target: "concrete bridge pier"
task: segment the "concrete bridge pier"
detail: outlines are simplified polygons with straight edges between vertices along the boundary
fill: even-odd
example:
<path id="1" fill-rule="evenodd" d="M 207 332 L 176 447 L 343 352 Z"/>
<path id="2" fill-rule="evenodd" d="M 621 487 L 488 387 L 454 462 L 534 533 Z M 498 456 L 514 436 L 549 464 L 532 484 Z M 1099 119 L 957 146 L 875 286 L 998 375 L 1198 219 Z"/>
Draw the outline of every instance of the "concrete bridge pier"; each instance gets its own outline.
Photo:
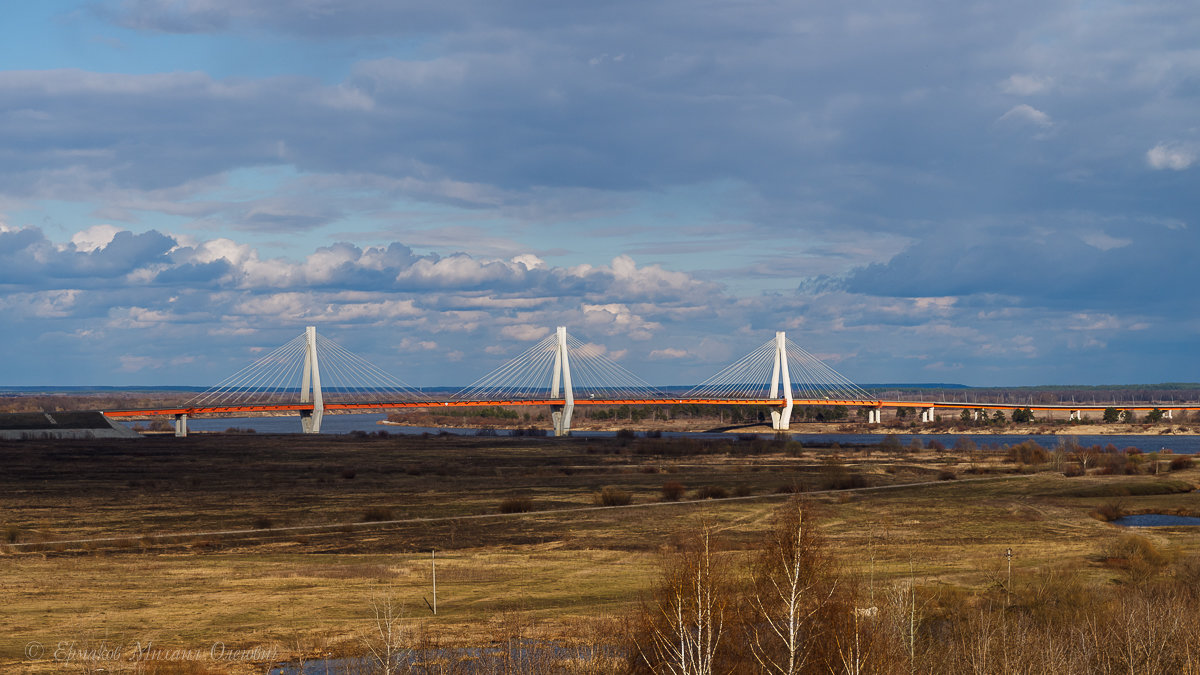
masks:
<path id="1" fill-rule="evenodd" d="M 174 415 L 175 421 L 175 437 L 187 437 L 187 425 L 188 415 L 184 413 Z"/>
<path id="2" fill-rule="evenodd" d="M 929 423 L 935 421 L 935 407 L 930 407 L 922 410 L 921 417 L 921 423 Z"/>
<path id="3" fill-rule="evenodd" d="M 881 423 L 881 408 L 873 408 L 868 410 L 868 424 L 877 424 Z"/>
<path id="4" fill-rule="evenodd" d="M 319 434 L 321 421 L 322 417 L 312 411 L 303 410 L 299 412 L 301 420 L 302 428 L 303 433 L 310 434 Z"/>
<path id="5" fill-rule="evenodd" d="M 1083 419 L 1079 410 L 1069 410 L 1069 421 L 1075 421 Z"/>
<path id="6" fill-rule="evenodd" d="M 565 413 L 564 408 L 567 406 L 559 405 L 551 406 L 551 416 L 555 436 L 570 436 L 570 415 Z"/>

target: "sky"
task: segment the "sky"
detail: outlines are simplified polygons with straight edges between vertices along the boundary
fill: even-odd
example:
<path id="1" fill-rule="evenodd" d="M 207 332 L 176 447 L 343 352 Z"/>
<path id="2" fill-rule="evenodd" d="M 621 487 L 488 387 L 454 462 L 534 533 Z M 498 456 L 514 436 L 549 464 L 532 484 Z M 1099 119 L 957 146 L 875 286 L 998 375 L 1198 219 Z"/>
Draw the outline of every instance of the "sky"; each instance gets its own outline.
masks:
<path id="1" fill-rule="evenodd" d="M 698 383 L 780 331 L 856 382 L 947 382 L 990 386 L 1198 381 L 1200 209 L 1200 6 L 1164 0 L 1014 2 L 686 0 L 591 3 L 535 0 L 47 0 L 5 6 L 0 26 L 0 347 L 6 355 L 0 385 L 209 385 L 310 326 L 413 386 L 466 385 L 562 325 L 653 385 Z"/>

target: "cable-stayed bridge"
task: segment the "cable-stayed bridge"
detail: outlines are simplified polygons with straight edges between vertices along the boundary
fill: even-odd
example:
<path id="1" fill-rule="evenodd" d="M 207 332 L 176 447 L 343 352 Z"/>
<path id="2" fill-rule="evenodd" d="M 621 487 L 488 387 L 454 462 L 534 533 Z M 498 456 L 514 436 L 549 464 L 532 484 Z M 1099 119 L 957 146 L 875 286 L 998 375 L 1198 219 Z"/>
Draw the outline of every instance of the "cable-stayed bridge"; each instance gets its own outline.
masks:
<path id="1" fill-rule="evenodd" d="M 215 415 L 299 415 L 304 433 L 319 433 L 324 413 L 373 412 L 411 408 L 510 406 L 549 406 L 556 435 L 568 435 L 575 406 L 664 405 L 742 405 L 770 407 L 772 429 L 788 431 L 794 405 L 853 406 L 864 408 L 869 423 L 880 423 L 883 407 L 919 407 L 923 423 L 933 421 L 938 408 L 972 410 L 976 415 L 987 409 L 1069 410 L 1073 420 L 1087 410 L 1102 410 L 1108 406 L 989 404 L 879 400 L 780 333 L 684 393 L 669 393 L 649 384 L 608 357 L 603 348 L 578 340 L 563 327 L 456 393 L 431 397 L 323 336 L 310 325 L 301 334 L 180 406 L 149 409 L 101 411 L 109 417 L 174 416 L 176 435 L 186 436 L 188 417 Z M 1156 406 L 1169 417 L 1171 410 L 1200 410 L 1200 406 Z M 1126 410 L 1151 410 L 1148 406 L 1122 406 Z"/>

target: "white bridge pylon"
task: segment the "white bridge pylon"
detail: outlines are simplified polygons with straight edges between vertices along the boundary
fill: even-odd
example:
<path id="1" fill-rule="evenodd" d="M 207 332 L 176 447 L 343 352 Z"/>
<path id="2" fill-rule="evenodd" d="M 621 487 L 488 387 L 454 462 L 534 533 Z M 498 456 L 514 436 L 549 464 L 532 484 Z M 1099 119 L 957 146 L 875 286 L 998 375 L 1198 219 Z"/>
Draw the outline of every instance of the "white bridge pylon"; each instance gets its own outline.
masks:
<path id="1" fill-rule="evenodd" d="M 788 430 L 794 403 L 791 384 L 790 371 L 786 348 L 786 338 L 784 332 L 777 332 L 775 340 L 776 346 L 769 398 L 776 398 L 781 388 L 785 404 L 782 410 L 772 410 L 771 413 L 773 430 Z"/>
<path id="2" fill-rule="evenodd" d="M 796 400 L 815 405 L 872 405 L 873 399 L 869 393 L 787 338 L 785 332 L 777 332 L 774 339 L 768 341 L 684 394 L 682 398 L 697 398 L 719 400 L 774 400 L 780 402 L 780 408 L 771 411 L 772 428 L 784 432 L 789 429 L 792 411 Z"/>
<path id="3" fill-rule="evenodd" d="M 773 429 L 788 430 L 795 401 L 818 405 L 873 404 L 868 393 L 778 332 L 775 337 L 683 395 L 670 394 L 652 386 L 607 356 L 605 346 L 579 341 L 562 327 L 449 398 L 430 399 L 395 377 L 317 333 L 311 325 L 300 335 L 187 402 L 182 408 L 162 412 L 175 415 L 177 436 L 187 434 L 187 413 L 258 413 L 296 411 L 300 415 L 303 433 L 319 433 L 325 413 L 330 410 L 378 410 L 393 407 L 479 406 L 512 404 L 549 406 L 556 436 L 569 435 L 576 402 L 583 398 L 594 404 L 664 403 L 677 402 L 770 405 Z"/>
<path id="4" fill-rule="evenodd" d="M 551 413 L 556 436 L 568 435 L 574 407 L 574 398 L 570 367 L 566 328 L 559 326 L 556 331 L 556 338 L 554 364 L 552 368 L 552 381 L 550 395 L 551 400 L 559 397 L 560 383 L 563 394 L 563 406 L 552 406 Z"/>
<path id="5" fill-rule="evenodd" d="M 485 401 L 501 403 L 505 401 L 545 401 L 550 407 L 556 436 L 569 435 L 576 400 L 581 397 L 596 400 L 655 400 L 669 398 L 667 394 L 650 385 L 608 357 L 603 346 L 583 342 L 568 333 L 562 326 L 536 344 L 452 396 L 458 401 Z"/>
<path id="6" fill-rule="evenodd" d="M 317 345 L 317 339 L 315 326 L 307 326 L 305 333 L 305 353 L 300 394 L 300 402 L 305 403 L 310 401 L 314 404 L 311 413 L 301 412 L 301 420 L 304 433 L 319 433 L 324 410 Z"/>
<path id="7" fill-rule="evenodd" d="M 417 390 L 333 341 L 318 334 L 314 326 L 308 326 L 302 333 L 285 344 L 253 362 L 217 385 L 199 394 L 184 405 L 188 408 L 219 408 L 223 406 L 275 406 L 295 404 L 300 416 L 303 433 L 319 434 L 327 403 L 356 403 L 418 401 L 422 398 Z M 186 436 L 187 414 L 176 414 L 176 436 Z"/>

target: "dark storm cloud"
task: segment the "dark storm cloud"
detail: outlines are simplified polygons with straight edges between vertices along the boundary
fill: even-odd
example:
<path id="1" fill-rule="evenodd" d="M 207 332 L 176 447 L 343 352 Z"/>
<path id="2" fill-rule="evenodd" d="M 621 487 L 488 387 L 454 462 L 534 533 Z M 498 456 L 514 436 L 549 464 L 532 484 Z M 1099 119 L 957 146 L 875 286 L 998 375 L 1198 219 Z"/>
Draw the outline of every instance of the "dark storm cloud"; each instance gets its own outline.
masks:
<path id="1" fill-rule="evenodd" d="M 872 265 L 854 272 L 845 283 L 846 290 L 870 295 L 894 297 L 1006 295 L 1022 305 L 1064 309 L 1161 310 L 1179 307 L 1180 290 L 1200 285 L 1200 269 L 1192 260 L 1200 247 L 1200 230 L 1181 227 L 1171 228 L 1153 224 L 1116 227 L 1097 217 L 1093 223 L 1037 228 L 1021 225 L 969 228 L 920 241 L 887 262 Z M 1184 294 L 1184 306 L 1198 307 L 1194 294 Z"/>
<path id="2" fill-rule="evenodd" d="M 676 346 L 703 360 L 721 352 L 703 337 L 784 327 L 841 359 L 878 354 L 872 379 L 954 359 L 999 368 L 1004 358 L 1052 368 L 1064 353 L 1148 344 L 1149 327 L 1194 334 L 1197 241 L 1200 69 L 1193 52 L 1200 14 L 1187 4 L 1031 2 L 706 3 L 388 2 L 381 0 L 115 0 L 95 5 L 105 19 L 136 31 L 273 40 L 349 53 L 326 79 L 302 76 L 216 77 L 200 71 L 138 75 L 67 70 L 0 72 L 0 199 L 90 202 L 99 214 L 127 223 L 143 212 L 202 219 L 180 228 L 202 239 L 122 232 L 97 249 L 47 241 L 39 229 L 0 229 L 0 281 L 22 293 L 9 310 L 62 323 L 100 292 L 126 287 L 134 301 L 113 297 L 112 323 L 172 334 L 184 323 L 208 320 L 214 330 L 253 331 L 255 317 L 405 328 L 420 343 L 453 331 L 533 334 L 533 327 L 569 321 L 645 337 L 665 327 L 691 336 Z M 518 223 L 473 229 L 512 243 L 516 228 L 541 219 L 560 228 L 552 247 L 585 249 L 608 230 L 615 255 L 638 249 L 710 274 L 686 274 L 620 257 L 608 264 L 574 267 L 471 254 L 478 240 L 447 229 L 406 240 L 402 215 L 389 236 L 438 254 L 320 242 L 349 239 L 343 221 L 396 209 L 396 199 L 479 212 L 480 219 Z M 303 260 L 285 260 L 209 232 L 210 225 L 274 233 L 310 233 Z M 281 166 L 300 175 L 285 188 L 219 198 L 205 194 L 226 175 Z M 756 295 L 757 283 L 776 279 L 799 292 Z M 528 234 L 506 256 L 537 249 Z"/>
<path id="3" fill-rule="evenodd" d="M 213 80 L 198 72 L 150 76 L 102 76 L 85 73 L 4 74 L 0 89 L 17 112 L 5 141 L 16 186 L 43 171 L 88 170 L 90 181 L 151 188 L 245 166 L 279 163 L 318 173 L 362 172 L 395 178 L 445 178 L 511 191 L 507 199 L 524 200 L 532 188 L 646 190 L 729 179 L 749 186 L 763 201 L 752 213 L 771 227 L 795 226 L 795 212 L 817 200 L 833 210 L 829 217 L 804 220 L 805 228 L 913 231 L 929 220 L 1111 199 L 1098 182 L 1127 181 L 1164 130 L 1160 122 L 1180 123 L 1194 72 L 1161 67 L 1145 52 L 1152 28 L 1180 13 L 1100 13 L 1055 49 L 1044 41 L 1073 20 L 1073 6 L 1038 3 L 999 7 L 991 3 L 838 5 L 635 3 L 600 8 L 540 3 L 236 2 L 147 1 L 106 4 L 111 16 L 139 29 L 206 32 L 251 29 L 305 36 L 420 35 L 420 56 L 360 61 L 342 84 L 331 86 L 307 79 Z M 246 221 L 247 227 L 313 227 L 327 221 L 264 213 Z M 1102 71 L 1072 49 L 1121 63 Z M 1149 107 L 1135 103 L 1166 87 L 1175 94 Z M 1081 170 L 1094 177 L 1080 184 Z"/>

